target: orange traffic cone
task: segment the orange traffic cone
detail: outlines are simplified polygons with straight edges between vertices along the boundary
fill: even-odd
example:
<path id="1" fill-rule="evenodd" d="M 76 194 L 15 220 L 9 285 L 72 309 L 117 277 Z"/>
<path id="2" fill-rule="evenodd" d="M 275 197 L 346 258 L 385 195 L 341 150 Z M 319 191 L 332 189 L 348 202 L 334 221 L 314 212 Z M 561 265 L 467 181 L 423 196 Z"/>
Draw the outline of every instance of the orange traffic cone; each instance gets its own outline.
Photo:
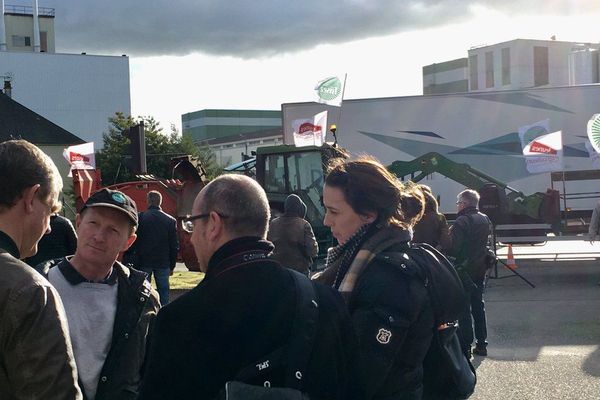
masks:
<path id="1" fill-rule="evenodd" d="M 506 262 L 507 267 L 513 270 L 517 268 L 518 268 L 515 261 L 513 253 L 512 244 L 509 244 L 508 250 L 507 263 Z"/>

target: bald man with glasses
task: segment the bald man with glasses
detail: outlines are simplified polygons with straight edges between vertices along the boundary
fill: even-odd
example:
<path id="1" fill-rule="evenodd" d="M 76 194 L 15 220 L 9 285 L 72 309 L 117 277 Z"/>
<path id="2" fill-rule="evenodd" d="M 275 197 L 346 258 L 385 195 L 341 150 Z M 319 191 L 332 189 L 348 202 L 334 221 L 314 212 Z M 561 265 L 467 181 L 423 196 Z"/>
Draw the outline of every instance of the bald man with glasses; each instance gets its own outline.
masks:
<path id="1" fill-rule="evenodd" d="M 286 351 L 291 338 L 298 337 L 294 330 L 297 296 L 296 279 L 305 279 L 307 284 L 314 286 L 318 315 L 315 338 L 306 369 L 301 376 L 302 391 L 312 398 L 339 400 L 353 399 L 353 393 L 347 390 L 350 379 L 350 362 L 355 346 L 350 320 L 342 299 L 333 289 L 311 282 L 299 273 L 285 269 L 276 261 L 269 258 L 274 246 L 266 240 L 270 211 L 265 192 L 254 180 L 241 175 L 222 175 L 204 187 L 195 200 L 192 215 L 183 221 L 183 228 L 192 233 L 191 241 L 205 277 L 197 287 L 161 309 L 152 335 L 147 368 L 140 394 L 139 400 L 200 399 L 215 399 L 228 381 L 235 380 L 241 370 L 260 365 L 260 375 L 245 383 L 285 387 L 286 358 L 263 358 L 279 350 Z"/>

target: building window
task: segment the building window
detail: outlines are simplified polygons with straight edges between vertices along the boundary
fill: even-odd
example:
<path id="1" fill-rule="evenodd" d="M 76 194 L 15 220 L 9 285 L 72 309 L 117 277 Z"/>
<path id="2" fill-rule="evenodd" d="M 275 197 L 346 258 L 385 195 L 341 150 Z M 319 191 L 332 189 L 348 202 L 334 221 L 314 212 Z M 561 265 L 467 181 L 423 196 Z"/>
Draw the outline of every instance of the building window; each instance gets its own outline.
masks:
<path id="1" fill-rule="evenodd" d="M 547 85 L 549 82 L 549 76 L 548 53 L 548 47 L 536 46 L 534 48 L 534 86 L 538 86 Z"/>
<path id="2" fill-rule="evenodd" d="M 510 68 L 510 48 L 504 48 L 501 50 L 502 68 L 502 85 L 510 85 L 511 83 Z"/>
<path id="3" fill-rule="evenodd" d="M 40 52 L 48 52 L 48 47 L 47 32 L 45 31 L 40 31 Z"/>
<path id="4" fill-rule="evenodd" d="M 469 56 L 469 64 L 470 84 L 470 90 L 478 90 L 478 62 L 477 55 L 473 55 Z"/>
<path id="5" fill-rule="evenodd" d="M 31 47 L 31 37 L 28 36 L 12 35 L 12 43 L 13 47 Z"/>
<path id="6" fill-rule="evenodd" d="M 490 51 L 485 53 L 486 71 L 486 88 L 493 88 L 494 86 L 494 67 L 493 52 Z"/>

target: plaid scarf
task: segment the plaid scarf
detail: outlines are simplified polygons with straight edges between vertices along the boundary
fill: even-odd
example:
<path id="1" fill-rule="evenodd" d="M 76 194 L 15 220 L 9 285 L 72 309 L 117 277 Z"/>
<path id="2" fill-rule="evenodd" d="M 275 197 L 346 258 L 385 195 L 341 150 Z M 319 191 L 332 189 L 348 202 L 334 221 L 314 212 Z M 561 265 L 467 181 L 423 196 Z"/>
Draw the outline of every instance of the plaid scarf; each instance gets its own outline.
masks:
<path id="1" fill-rule="evenodd" d="M 318 280 L 331 285 L 339 291 L 347 302 L 349 302 L 350 296 L 363 271 L 375 257 L 376 255 L 394 245 L 409 241 L 410 239 L 410 232 L 398 227 L 380 227 L 372 224 L 361 227 L 345 244 L 329 249 L 326 264 L 326 269 Z"/>
<path id="2" fill-rule="evenodd" d="M 337 269 L 335 279 L 332 286 L 338 290 L 342 280 L 346 274 L 353 258 L 355 256 L 358 249 L 368 231 L 372 224 L 365 224 L 356 231 L 346 243 L 329 249 L 328 252 L 326 262 L 326 267 L 333 265 L 340 265 Z"/>

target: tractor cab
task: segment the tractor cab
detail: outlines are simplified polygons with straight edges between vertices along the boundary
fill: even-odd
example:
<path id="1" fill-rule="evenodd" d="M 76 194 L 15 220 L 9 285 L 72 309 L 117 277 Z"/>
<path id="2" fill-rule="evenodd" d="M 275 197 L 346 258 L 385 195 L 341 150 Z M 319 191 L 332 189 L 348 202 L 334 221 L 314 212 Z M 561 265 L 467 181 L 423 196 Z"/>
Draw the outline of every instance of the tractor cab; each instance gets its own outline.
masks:
<path id="1" fill-rule="evenodd" d="M 338 147 L 327 144 L 320 146 L 312 146 L 298 147 L 291 145 L 284 145 L 264 147 L 257 149 L 255 166 L 256 180 L 265 190 L 272 210 L 273 218 L 283 213 L 284 202 L 288 195 L 297 194 L 307 206 L 306 220 L 311 223 L 318 242 L 321 254 L 323 254 L 331 244 L 331 236 L 328 228 L 323 225 L 325 212 L 322 201 L 322 192 L 326 166 L 332 158 L 347 157 L 346 152 Z"/>

